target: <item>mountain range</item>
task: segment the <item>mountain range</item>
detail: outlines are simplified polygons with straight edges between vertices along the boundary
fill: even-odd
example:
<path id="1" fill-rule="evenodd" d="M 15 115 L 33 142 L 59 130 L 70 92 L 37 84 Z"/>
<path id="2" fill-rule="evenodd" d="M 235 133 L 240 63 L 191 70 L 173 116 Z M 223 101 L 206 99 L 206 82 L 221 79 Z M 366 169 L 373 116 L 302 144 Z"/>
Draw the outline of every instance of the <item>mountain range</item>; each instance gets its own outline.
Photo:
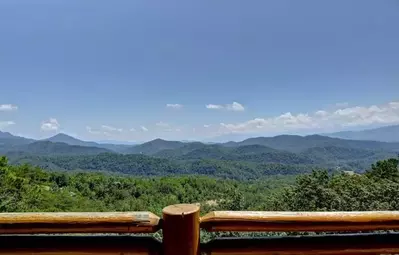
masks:
<path id="1" fill-rule="evenodd" d="M 388 126 L 371 129 L 364 130 L 358 131 L 345 131 L 327 134 L 324 134 L 324 135 L 332 137 L 344 139 L 361 140 L 368 140 L 388 142 L 399 142 L 399 125 L 391 125 L 393 126 Z"/>
<path id="2" fill-rule="evenodd" d="M 216 143 L 210 144 L 198 142 L 167 141 L 162 139 L 157 139 L 136 145 L 107 144 L 85 141 L 63 134 L 59 134 L 43 140 L 34 140 L 12 135 L 11 133 L 0 132 L 0 153 L 8 156 L 13 164 L 28 163 L 56 170 L 98 170 L 140 175 L 156 175 L 194 173 L 230 178 L 258 178 L 264 175 L 273 174 L 292 174 L 306 171 L 310 171 L 314 168 L 340 169 L 362 171 L 374 161 L 396 156 L 399 151 L 399 142 L 387 142 L 343 139 L 320 135 L 299 136 L 295 135 L 282 135 L 271 137 L 256 137 L 237 142 Z"/>

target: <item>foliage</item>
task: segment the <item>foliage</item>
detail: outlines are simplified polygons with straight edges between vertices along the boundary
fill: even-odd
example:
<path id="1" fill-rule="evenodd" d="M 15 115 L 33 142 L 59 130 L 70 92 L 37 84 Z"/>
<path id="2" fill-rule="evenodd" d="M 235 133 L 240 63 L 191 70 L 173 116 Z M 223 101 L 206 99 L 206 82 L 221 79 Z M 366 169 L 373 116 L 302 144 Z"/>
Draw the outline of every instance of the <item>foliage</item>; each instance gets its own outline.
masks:
<path id="1" fill-rule="evenodd" d="M 363 175 L 348 173 L 342 173 L 330 175 L 324 170 L 315 171 L 311 174 L 298 176 L 295 185 L 285 190 L 276 201 L 276 206 L 287 210 L 296 211 L 352 211 L 356 210 L 360 211 L 377 210 L 399 210 L 399 204 L 398 159 L 391 159 L 380 161 L 372 165 L 372 169 Z"/>
<path id="2" fill-rule="evenodd" d="M 398 159 L 390 159 L 378 162 L 364 175 L 342 172 L 332 174 L 325 170 L 315 170 L 305 175 L 298 175 L 295 180 L 291 177 L 276 176 L 250 181 L 223 180 L 209 177 L 189 176 L 183 176 L 143 178 L 109 175 L 101 173 L 83 172 L 69 172 L 49 171 L 27 165 L 10 165 L 5 157 L 0 157 L 0 212 L 55 211 L 151 211 L 159 215 L 165 206 L 178 203 L 200 203 L 202 214 L 214 210 L 312 211 L 343 211 L 384 210 L 399 210 L 399 198 Z M 237 236 L 237 233 L 202 233 L 203 240 L 208 240 L 217 235 Z"/>
<path id="3" fill-rule="evenodd" d="M 366 174 L 336 173 L 332 174 L 325 170 L 315 170 L 309 174 L 297 176 L 295 182 L 291 177 L 271 176 L 267 178 L 242 182 L 189 175 L 168 177 L 143 178 L 109 175 L 101 173 L 79 172 L 51 172 L 27 165 L 10 165 L 5 157 L 0 157 L 0 211 L 41 211 L 134 210 L 149 210 L 159 213 L 164 206 L 175 203 L 202 203 L 205 213 L 208 209 L 247 210 L 290 210 L 294 211 L 375 210 L 394 210 L 399 209 L 398 159 L 392 159 L 376 162 Z"/>
<path id="4" fill-rule="evenodd" d="M 278 174 L 287 175 L 308 173 L 317 168 L 327 169 L 331 172 L 338 170 L 351 170 L 362 173 L 371 164 L 378 160 L 386 159 L 394 156 L 399 148 L 399 143 L 388 143 L 368 141 L 356 141 L 339 139 L 316 135 L 303 137 L 286 135 L 271 137 L 250 138 L 241 142 L 231 142 L 223 144 L 206 144 L 198 142 L 191 142 L 167 141 L 160 139 L 134 146 L 124 145 L 104 145 L 92 142 L 86 142 L 63 134 L 59 134 L 46 140 L 34 141 L 14 136 L 4 132 L 0 142 L 0 152 L 8 156 L 12 164 L 23 164 L 27 163 L 47 169 L 56 170 L 74 170 L 107 171 L 138 176 L 166 176 L 180 174 L 202 175 L 240 180 L 248 180 L 261 178 L 265 176 Z M 116 152 L 123 152 L 126 154 L 120 154 Z"/>

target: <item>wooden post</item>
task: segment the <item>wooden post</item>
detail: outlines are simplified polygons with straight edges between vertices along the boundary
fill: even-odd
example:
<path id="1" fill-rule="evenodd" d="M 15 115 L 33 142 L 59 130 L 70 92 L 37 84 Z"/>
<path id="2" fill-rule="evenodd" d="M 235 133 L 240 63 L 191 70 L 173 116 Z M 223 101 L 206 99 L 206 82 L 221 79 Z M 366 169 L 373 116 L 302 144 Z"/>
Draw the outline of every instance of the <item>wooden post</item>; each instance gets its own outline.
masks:
<path id="1" fill-rule="evenodd" d="M 163 210 L 163 239 L 164 255 L 198 255 L 199 253 L 200 220 L 199 216 L 200 208 L 193 204 L 179 204 L 166 207 Z"/>

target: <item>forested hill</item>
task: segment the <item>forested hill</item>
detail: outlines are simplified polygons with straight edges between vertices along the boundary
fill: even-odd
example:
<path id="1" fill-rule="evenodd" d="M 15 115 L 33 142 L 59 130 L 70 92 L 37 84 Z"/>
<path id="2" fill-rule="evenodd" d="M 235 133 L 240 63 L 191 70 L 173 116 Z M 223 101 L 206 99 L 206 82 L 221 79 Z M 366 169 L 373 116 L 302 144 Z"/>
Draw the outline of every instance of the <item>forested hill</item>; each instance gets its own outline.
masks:
<path id="1" fill-rule="evenodd" d="M 169 141 L 158 139 L 139 145 L 118 147 L 117 151 L 121 150 L 125 153 L 118 153 L 114 150 L 96 146 L 98 143 L 86 142 L 61 134 L 46 140 L 34 141 L 6 133 L 2 133 L 0 140 L 0 154 L 7 155 L 13 164 L 30 163 L 47 169 L 60 170 L 75 170 L 106 171 L 129 174 L 139 176 L 160 176 L 180 174 L 196 174 L 236 179 L 255 179 L 267 175 L 281 174 L 285 175 L 290 174 L 306 173 L 316 168 L 325 168 L 331 171 L 340 170 L 350 170 L 363 173 L 372 162 L 396 156 L 399 147 L 399 143 L 386 143 L 382 142 L 346 140 L 314 135 L 305 137 L 297 136 L 285 136 L 253 138 L 236 143 L 216 144 L 206 144 L 198 142 L 189 142 Z"/>
<path id="2" fill-rule="evenodd" d="M 264 137 L 250 138 L 240 142 L 229 142 L 222 145 L 229 147 L 234 147 L 246 145 L 262 145 L 273 148 L 279 150 L 284 150 L 294 152 L 300 152 L 310 148 L 318 147 L 333 146 L 337 147 L 359 149 L 378 150 L 399 151 L 399 142 L 391 142 L 393 143 L 385 142 L 371 141 L 349 140 L 329 137 L 325 136 L 317 135 L 304 136 L 288 135 L 279 135 L 281 136 L 269 137 Z"/>
<path id="3" fill-rule="evenodd" d="M 325 134 L 326 136 L 339 138 L 344 139 L 367 140 L 379 141 L 392 142 L 399 142 L 399 125 L 392 125 L 390 126 L 386 126 L 377 128 L 358 131 L 343 131 L 335 133 Z"/>
<path id="4" fill-rule="evenodd" d="M 243 181 L 224 180 L 206 177 L 186 176 L 159 178 L 138 178 L 83 172 L 74 173 L 47 171 L 26 165 L 22 166 L 9 165 L 5 157 L 0 157 L 0 212 L 40 211 L 44 212 L 53 211 L 151 211 L 161 216 L 161 209 L 169 204 L 186 203 L 200 203 L 202 212 L 213 210 L 311 211 L 356 211 L 379 210 L 399 210 L 399 182 L 398 159 L 391 159 L 378 162 L 369 167 L 369 171 L 361 175 L 341 173 L 329 175 L 327 171 L 320 170 L 304 175 L 299 175 L 296 179 L 284 177 L 274 177 L 259 179 L 255 181 Z"/>
<path id="5" fill-rule="evenodd" d="M 238 142 L 231 142 L 215 144 L 205 144 L 198 142 L 185 143 L 177 141 L 169 141 L 158 139 L 134 146 L 125 150 L 125 153 L 143 154 L 150 155 L 158 154 L 164 150 L 179 150 L 186 151 L 192 149 L 200 149 L 206 146 L 219 146 L 228 148 L 237 147 L 257 145 L 268 147 L 272 149 L 292 152 L 297 153 L 315 147 L 326 147 L 331 146 L 352 149 L 374 150 L 397 151 L 399 152 L 399 142 L 395 142 L 391 143 L 387 142 L 370 141 L 350 140 L 329 137 L 318 135 L 303 136 L 291 135 L 279 135 L 281 136 L 269 137 L 261 137 L 251 138 Z M 248 147 L 255 150 L 257 147 Z"/>
<path id="6" fill-rule="evenodd" d="M 152 155 L 163 150 L 173 149 L 177 149 L 183 147 L 184 143 L 183 142 L 175 141 L 168 141 L 161 139 L 156 139 L 149 142 L 144 143 L 139 145 L 133 146 L 124 150 L 124 153 L 133 154 L 139 154 Z"/>
<path id="7" fill-rule="evenodd" d="M 74 145 L 69 145 L 65 143 L 58 142 L 42 141 L 36 141 L 31 143 L 19 145 L 15 145 L 9 148 L 3 148 L 3 151 L 7 154 L 23 153 L 35 155 L 87 155 L 103 153 L 107 152 L 111 152 L 111 151 L 103 148 L 82 146 Z"/>

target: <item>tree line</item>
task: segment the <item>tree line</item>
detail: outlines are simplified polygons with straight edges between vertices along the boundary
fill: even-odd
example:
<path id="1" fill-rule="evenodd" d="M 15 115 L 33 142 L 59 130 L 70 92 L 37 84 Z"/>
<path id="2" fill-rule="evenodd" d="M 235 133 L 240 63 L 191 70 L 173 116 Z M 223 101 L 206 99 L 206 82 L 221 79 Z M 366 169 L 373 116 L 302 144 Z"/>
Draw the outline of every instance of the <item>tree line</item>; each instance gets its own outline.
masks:
<path id="1" fill-rule="evenodd" d="M 240 181 L 199 176 L 141 177 L 122 176 L 103 173 L 83 172 L 49 171 L 26 164 L 22 165 L 10 165 L 6 157 L 0 157 L 0 212 L 29 212 L 40 211 L 44 212 L 67 211 L 151 211 L 161 216 L 163 207 L 171 204 L 184 203 L 201 203 L 201 212 L 205 213 L 214 210 L 310 211 L 357 211 L 380 210 L 399 210 L 399 182 L 398 159 L 394 158 L 376 162 L 363 174 L 343 172 L 330 173 L 325 170 L 314 170 L 308 174 L 303 174 L 296 177 L 288 176 L 272 176 L 250 181 Z"/>

